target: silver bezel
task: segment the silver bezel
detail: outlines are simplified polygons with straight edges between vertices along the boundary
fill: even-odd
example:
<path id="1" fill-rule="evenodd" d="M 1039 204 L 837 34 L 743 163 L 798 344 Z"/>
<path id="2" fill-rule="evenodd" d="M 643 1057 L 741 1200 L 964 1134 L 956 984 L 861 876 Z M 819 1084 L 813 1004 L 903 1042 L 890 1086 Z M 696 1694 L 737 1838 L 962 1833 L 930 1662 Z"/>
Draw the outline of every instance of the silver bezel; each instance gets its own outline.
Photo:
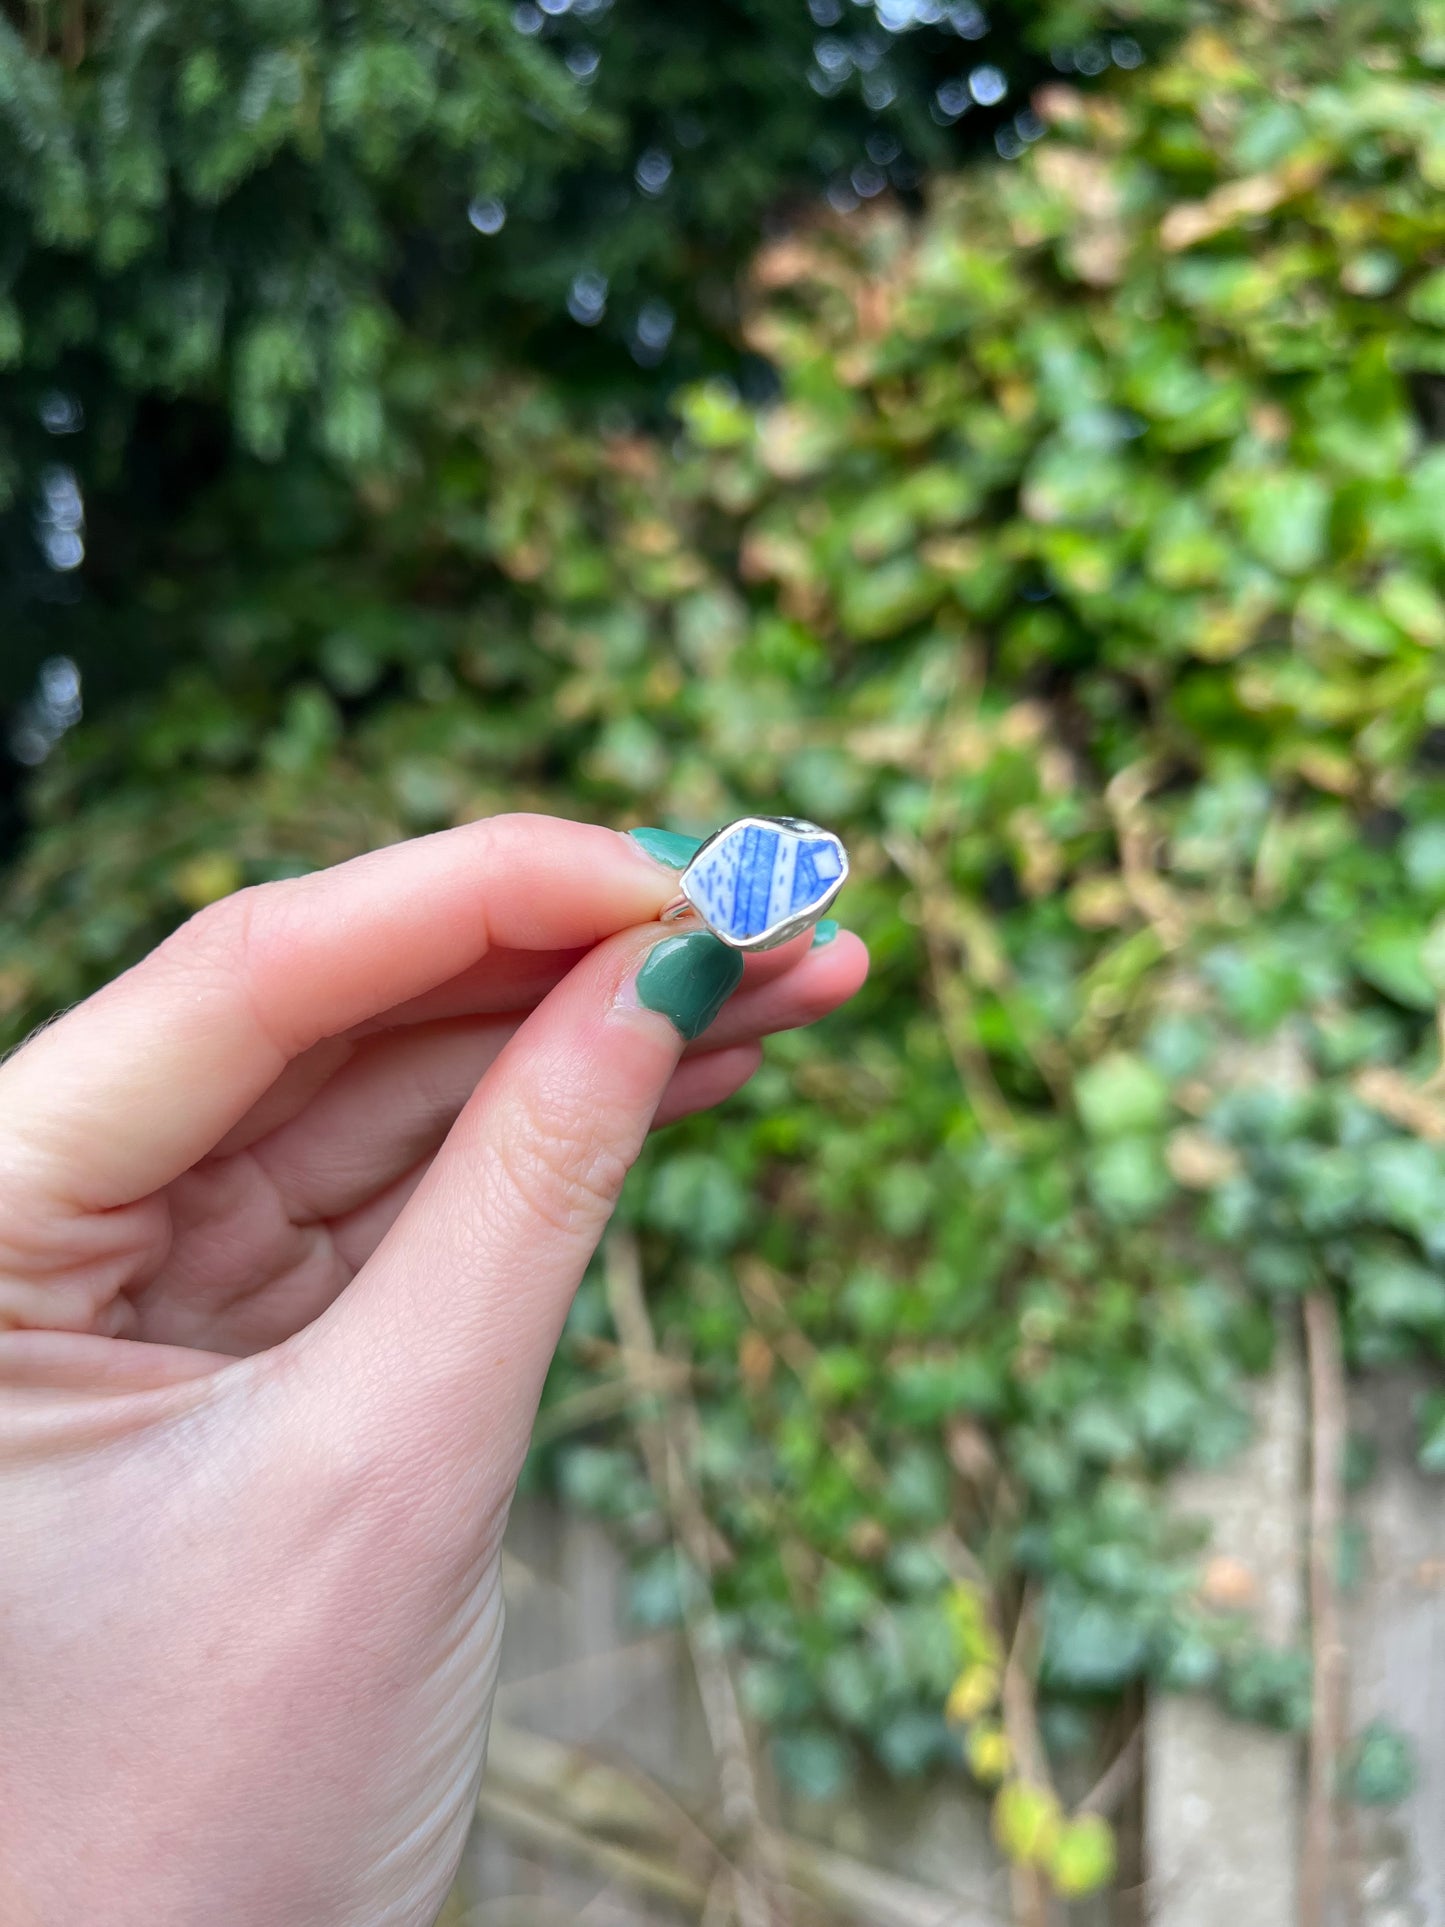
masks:
<path id="1" fill-rule="evenodd" d="M 782 816 L 747 815 L 724 825 L 705 840 L 694 854 L 681 877 L 681 891 L 707 928 L 729 947 L 744 953 L 755 953 L 778 947 L 811 928 L 826 914 L 849 878 L 849 863 L 846 848 L 836 834 L 808 820 Z M 720 930 L 711 923 L 692 894 L 690 879 L 694 867 L 711 847 L 726 837 L 752 826 L 786 829 L 790 831 L 825 838 L 838 849 L 842 867 L 840 876 L 825 898 L 805 911 L 791 917 L 754 937 L 739 939 Z"/>

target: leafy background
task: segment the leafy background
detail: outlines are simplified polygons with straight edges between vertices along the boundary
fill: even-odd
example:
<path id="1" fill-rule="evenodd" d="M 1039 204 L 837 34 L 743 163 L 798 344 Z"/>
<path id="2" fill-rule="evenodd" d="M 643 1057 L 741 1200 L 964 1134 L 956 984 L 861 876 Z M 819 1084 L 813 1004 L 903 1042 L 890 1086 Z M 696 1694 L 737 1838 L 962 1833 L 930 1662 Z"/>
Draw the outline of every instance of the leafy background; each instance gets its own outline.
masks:
<path id="1" fill-rule="evenodd" d="M 1201 1546 L 1168 1505 L 1170 1470 L 1225 1459 L 1247 1432 L 1245 1386 L 1303 1303 L 1332 1306 L 1356 1369 L 1445 1354 L 1445 1118 L 1437 1012 L 1445 981 L 1445 448 L 1445 7 L 1435 4 L 1021 10 L 984 25 L 960 8 L 848 9 L 827 64 L 831 0 L 714 10 L 695 44 L 660 7 L 502 11 L 485 2 L 332 10 L 267 0 L 216 28 L 156 5 L 93 46 L 83 11 L 41 8 L 0 47 L 4 180 L 7 402 L 13 739 L 32 771 L 2 895 L 0 1013 L 13 1041 L 219 894 L 503 806 L 704 831 L 745 808 L 796 809 L 843 832 L 856 869 L 841 911 L 875 956 L 866 992 L 818 1035 L 787 1036 L 728 1114 L 677 1129 L 651 1150 L 627 1197 L 658 1333 L 690 1367 L 699 1424 L 692 1472 L 725 1551 L 712 1588 L 780 1772 L 820 1800 L 871 1761 L 898 1775 L 969 1772 L 992 1788 L 1000 1843 L 1072 1895 L 1110 1878 L 1110 1831 L 1053 1790 L 1103 1749 L 1140 1683 L 1212 1688 L 1253 1718 L 1308 1722 L 1308 1656 L 1266 1649 L 1200 1578 Z M 631 1430 L 585 1417 L 614 1332 L 600 1273 L 579 1296 L 530 1475 L 611 1520 L 635 1550 L 633 1607 L 648 1624 L 677 1617 L 687 1580 Z M 1362 1793 L 1393 1798 L 1409 1766 L 1377 1735 Z M 1445 1392 L 1418 1411 L 1421 1463 L 1445 1470 Z M 1004 100 L 948 115 L 982 63 L 1012 83 Z M 636 183 L 666 124 L 674 170 L 654 197 Z M 1000 1704 L 1010 1649 L 1031 1680 L 1029 1718 Z M 646 300 L 673 317 L 657 354 L 638 331 Z M 73 663 L 102 710 L 77 729 Z M 731 99 L 756 100 L 760 138 L 741 139 Z"/>

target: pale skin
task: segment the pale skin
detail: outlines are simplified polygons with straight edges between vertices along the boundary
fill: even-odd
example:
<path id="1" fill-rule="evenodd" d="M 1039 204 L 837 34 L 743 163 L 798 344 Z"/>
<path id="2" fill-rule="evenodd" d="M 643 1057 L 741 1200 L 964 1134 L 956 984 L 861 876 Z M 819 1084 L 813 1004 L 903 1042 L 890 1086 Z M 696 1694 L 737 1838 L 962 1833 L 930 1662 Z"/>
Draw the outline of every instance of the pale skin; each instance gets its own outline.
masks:
<path id="1" fill-rule="evenodd" d="M 813 1021 L 853 994 L 867 969 L 856 937 L 810 951 L 806 937 L 757 958 L 709 1031 L 690 1045 L 630 989 L 678 877 L 611 829 L 512 815 L 380 851 L 316 876 L 247 891 L 200 914 L 146 960 L 34 1038 L 0 1070 L 0 1667 L 5 1682 L 0 1764 L 0 1920 L 7 1926 L 430 1927 L 450 1886 L 480 1781 L 501 1627 L 499 1544 L 546 1372 L 573 1294 L 648 1130 L 735 1092 L 756 1069 L 763 1034 Z"/>

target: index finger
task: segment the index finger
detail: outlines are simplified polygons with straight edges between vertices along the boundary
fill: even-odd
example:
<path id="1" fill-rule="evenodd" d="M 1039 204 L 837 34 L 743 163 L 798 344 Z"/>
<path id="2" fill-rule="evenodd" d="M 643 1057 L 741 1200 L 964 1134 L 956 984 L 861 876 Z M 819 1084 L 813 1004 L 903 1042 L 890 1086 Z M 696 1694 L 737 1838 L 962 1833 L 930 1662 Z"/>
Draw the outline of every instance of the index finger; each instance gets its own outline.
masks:
<path id="1" fill-rule="evenodd" d="M 607 935 L 653 918 L 676 891 L 676 876 L 622 833 L 533 814 L 498 816 L 372 852 L 313 876 L 254 886 L 204 909 L 146 958 L 26 1045 L 0 1073 L 0 1170 L 14 1183 L 68 1210 L 102 1211 L 135 1201 L 169 1182 L 214 1147 L 296 1055 L 458 976 L 492 948 L 556 951 L 589 947 Z"/>

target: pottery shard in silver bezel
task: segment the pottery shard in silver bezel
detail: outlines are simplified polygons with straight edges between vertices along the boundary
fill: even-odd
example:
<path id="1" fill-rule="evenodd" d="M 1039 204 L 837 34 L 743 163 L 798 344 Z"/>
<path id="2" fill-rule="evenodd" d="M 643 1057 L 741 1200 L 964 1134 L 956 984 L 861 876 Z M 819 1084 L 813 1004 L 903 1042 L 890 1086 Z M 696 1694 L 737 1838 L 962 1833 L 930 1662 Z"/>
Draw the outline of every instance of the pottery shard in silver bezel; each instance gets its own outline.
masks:
<path id="1" fill-rule="evenodd" d="M 839 836 L 810 821 L 794 817 L 750 815 L 734 820 L 709 836 L 692 857 L 682 875 L 680 887 L 685 899 L 720 940 L 744 954 L 765 951 L 780 946 L 813 927 L 828 911 L 849 877 L 848 853 Z M 725 839 L 740 835 L 752 826 L 785 832 L 803 838 L 824 840 L 833 846 L 839 857 L 840 873 L 825 894 L 804 908 L 751 936 L 739 937 L 718 926 L 712 920 L 696 893 L 696 870 L 708 852 Z"/>

